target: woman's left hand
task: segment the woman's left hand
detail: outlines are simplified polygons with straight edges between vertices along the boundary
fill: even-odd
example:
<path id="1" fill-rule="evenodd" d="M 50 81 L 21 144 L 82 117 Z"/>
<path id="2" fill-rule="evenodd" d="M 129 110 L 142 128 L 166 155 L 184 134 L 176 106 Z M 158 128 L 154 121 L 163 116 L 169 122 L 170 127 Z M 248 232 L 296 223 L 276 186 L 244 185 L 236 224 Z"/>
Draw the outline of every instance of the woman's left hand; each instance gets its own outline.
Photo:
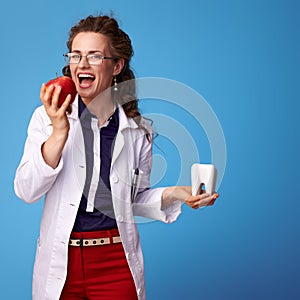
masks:
<path id="1" fill-rule="evenodd" d="M 190 193 L 189 197 L 188 195 L 184 201 L 185 205 L 186 204 L 194 209 L 197 209 L 204 206 L 212 206 L 216 200 L 219 196 L 219 194 L 215 193 L 211 195 L 207 193 L 204 192 L 204 193 L 194 196 L 193 197 Z"/>
<path id="2" fill-rule="evenodd" d="M 172 186 L 174 187 L 169 187 L 164 190 L 162 197 L 162 208 L 169 206 L 173 202 L 177 200 L 179 200 L 183 202 L 194 209 L 197 209 L 204 206 L 209 206 L 213 205 L 215 201 L 219 196 L 219 194 L 215 193 L 211 195 L 207 193 L 204 191 L 199 194 L 195 196 L 192 196 L 192 190 L 191 186 Z"/>

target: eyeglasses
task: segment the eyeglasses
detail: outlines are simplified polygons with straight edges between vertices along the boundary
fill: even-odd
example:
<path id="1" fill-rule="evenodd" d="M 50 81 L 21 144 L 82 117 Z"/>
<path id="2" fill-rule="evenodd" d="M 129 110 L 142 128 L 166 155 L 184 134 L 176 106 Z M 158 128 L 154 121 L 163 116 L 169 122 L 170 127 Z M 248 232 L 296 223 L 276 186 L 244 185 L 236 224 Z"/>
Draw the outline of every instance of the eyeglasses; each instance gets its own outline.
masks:
<path id="1" fill-rule="evenodd" d="M 86 57 L 87 61 L 90 65 L 98 65 L 102 64 L 103 60 L 106 59 L 112 60 L 116 59 L 112 57 L 107 57 L 100 54 L 93 54 L 83 55 L 76 53 L 67 53 L 62 55 L 64 56 L 66 62 L 69 64 L 77 64 L 81 61 L 82 57 Z"/>

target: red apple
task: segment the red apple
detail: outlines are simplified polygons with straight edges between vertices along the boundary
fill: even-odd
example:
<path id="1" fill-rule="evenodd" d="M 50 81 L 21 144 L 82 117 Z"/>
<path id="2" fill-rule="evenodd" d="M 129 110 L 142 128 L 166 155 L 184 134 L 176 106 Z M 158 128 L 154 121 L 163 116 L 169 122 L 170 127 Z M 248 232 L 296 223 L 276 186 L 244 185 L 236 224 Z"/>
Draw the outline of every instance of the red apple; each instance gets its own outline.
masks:
<path id="1" fill-rule="evenodd" d="M 51 86 L 52 85 L 55 87 L 60 86 L 61 88 L 61 90 L 58 101 L 58 107 L 60 107 L 63 103 L 68 95 L 69 94 L 71 94 L 71 101 L 70 103 L 74 102 L 75 98 L 77 93 L 75 84 L 71 78 L 67 76 L 61 76 L 59 77 L 58 77 L 48 81 L 46 84 L 46 86 L 47 88 Z"/>

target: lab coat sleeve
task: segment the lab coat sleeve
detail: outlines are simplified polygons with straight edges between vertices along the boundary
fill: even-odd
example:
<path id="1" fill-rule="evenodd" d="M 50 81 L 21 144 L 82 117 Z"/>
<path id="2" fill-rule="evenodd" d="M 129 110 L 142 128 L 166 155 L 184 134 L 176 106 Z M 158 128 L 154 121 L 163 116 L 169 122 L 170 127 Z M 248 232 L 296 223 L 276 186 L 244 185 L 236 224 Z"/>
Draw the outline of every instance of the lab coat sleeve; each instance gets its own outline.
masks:
<path id="1" fill-rule="evenodd" d="M 139 161 L 139 176 L 141 176 L 139 186 L 138 192 L 133 203 L 133 211 L 134 215 L 161 221 L 167 223 L 171 223 L 175 221 L 181 213 L 182 202 L 178 200 L 174 202 L 169 206 L 163 209 L 161 208 L 162 204 L 162 193 L 165 188 L 163 187 L 152 189 L 150 187 L 150 176 L 152 165 L 152 140 L 150 141 L 146 138 L 145 138 L 140 154 Z"/>
<path id="2" fill-rule="evenodd" d="M 41 148 L 43 144 L 48 138 L 52 131 L 51 123 L 42 107 L 38 107 L 35 111 L 30 121 L 28 128 L 28 133 L 24 148 L 24 152 L 20 163 L 17 169 L 14 182 L 14 187 L 16 195 L 27 203 L 32 203 L 38 201 L 52 186 L 63 166 L 63 162 L 61 158 L 58 166 L 54 169 L 45 163 L 42 155 Z"/>

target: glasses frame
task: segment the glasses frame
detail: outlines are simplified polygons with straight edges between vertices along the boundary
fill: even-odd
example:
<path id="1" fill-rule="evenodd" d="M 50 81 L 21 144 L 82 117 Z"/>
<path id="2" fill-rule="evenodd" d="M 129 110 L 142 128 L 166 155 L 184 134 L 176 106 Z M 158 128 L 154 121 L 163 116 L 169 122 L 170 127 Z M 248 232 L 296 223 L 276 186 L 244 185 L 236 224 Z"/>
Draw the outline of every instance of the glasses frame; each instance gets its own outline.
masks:
<path id="1" fill-rule="evenodd" d="M 82 58 L 85 57 L 86 57 L 87 61 L 89 65 L 101 65 L 103 62 L 103 60 L 114 60 L 117 58 L 105 56 L 100 54 L 92 54 L 82 55 L 78 53 L 74 53 L 70 52 L 71 53 L 67 53 L 63 54 L 64 57 L 66 62 L 69 64 L 79 64 Z M 101 57 L 101 62 L 99 63 L 90 63 L 89 61 L 89 57 L 94 56 L 96 55 Z M 75 55 L 79 56 L 79 61 L 76 63 L 70 63 L 70 58 L 71 55 Z"/>

